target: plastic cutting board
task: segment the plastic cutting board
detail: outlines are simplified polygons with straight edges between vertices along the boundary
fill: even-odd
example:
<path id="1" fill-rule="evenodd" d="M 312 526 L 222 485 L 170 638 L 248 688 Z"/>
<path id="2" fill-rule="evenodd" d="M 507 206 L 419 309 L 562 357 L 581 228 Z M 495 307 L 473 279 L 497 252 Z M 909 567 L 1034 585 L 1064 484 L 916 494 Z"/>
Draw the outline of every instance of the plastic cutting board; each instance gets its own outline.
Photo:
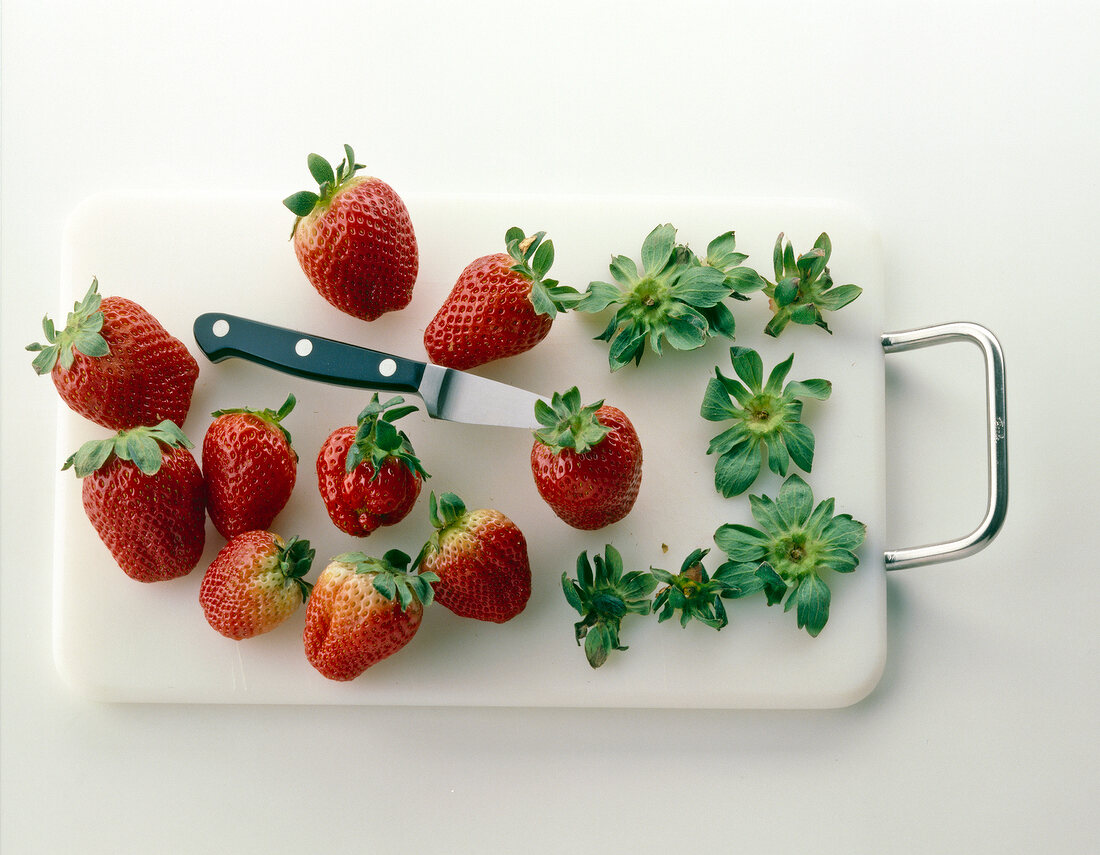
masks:
<path id="1" fill-rule="evenodd" d="M 300 403 L 286 422 L 301 458 L 295 493 L 273 529 L 308 538 L 319 552 L 311 579 L 334 554 L 360 548 L 378 555 L 394 546 L 414 555 L 428 535 L 427 490 L 458 492 L 470 507 L 498 507 L 527 534 L 534 575 L 533 595 L 524 613 L 504 626 L 464 620 L 439 607 L 430 610 L 412 644 L 349 683 L 329 682 L 312 669 L 301 650 L 304 608 L 274 632 L 238 644 L 208 627 L 197 601 L 202 573 L 224 542 L 210 525 L 202 563 L 187 578 L 151 585 L 134 582 L 119 570 L 83 514 L 78 481 L 71 472 L 58 472 L 56 488 L 54 639 L 57 666 L 67 682 L 84 695 L 105 701 L 502 706 L 779 708 L 844 706 L 868 695 L 880 677 L 886 652 L 884 546 L 884 359 L 881 345 L 884 293 L 880 243 L 865 219 L 846 206 L 816 201 L 648 197 L 559 197 L 411 194 L 406 197 L 419 241 L 421 270 L 411 306 L 369 324 L 339 313 L 315 292 L 301 273 L 288 239 L 292 218 L 278 195 L 126 194 L 94 196 L 76 209 L 67 225 L 57 318 L 99 277 L 101 294 L 126 296 L 142 304 L 193 351 L 201 366 L 192 408 L 184 428 L 199 449 L 213 409 L 236 406 L 277 407 L 291 391 Z M 830 401 L 807 401 L 803 420 L 816 432 L 817 452 L 809 482 L 817 500 L 835 495 L 838 508 L 869 524 L 857 572 L 828 578 L 833 593 L 830 623 L 816 640 L 796 628 L 794 614 L 765 606 L 762 595 L 727 603 L 731 622 L 724 630 L 631 617 L 622 625 L 625 650 L 594 671 L 573 639 L 574 614 L 561 594 L 561 572 L 573 573 L 578 553 L 616 544 L 629 570 L 657 566 L 674 572 L 693 547 L 713 547 L 704 564 L 712 570 L 724 559 L 711 537 L 722 522 L 751 523 L 747 495 L 727 500 L 715 493 L 707 441 L 723 428 L 698 417 L 703 392 L 716 364 L 729 369 L 728 340 L 716 339 L 697 351 L 653 356 L 612 375 L 607 367 L 607 345 L 595 340 L 608 316 L 561 315 L 547 340 L 526 354 L 476 369 L 484 375 L 544 394 L 578 384 L 586 402 L 603 398 L 627 412 L 639 430 L 645 454 L 642 494 L 628 518 L 596 533 L 567 528 L 539 499 L 529 471 L 530 434 L 521 430 L 432 422 L 420 411 L 402 422 L 432 476 L 410 518 L 361 541 L 341 533 L 329 522 L 317 493 L 313 461 L 328 432 L 353 421 L 370 394 L 301 380 L 238 359 L 211 365 L 197 349 L 190 330 L 197 314 L 219 310 L 423 360 L 422 332 L 464 266 L 476 256 L 501 251 L 508 226 L 547 231 L 558 256 L 551 275 L 582 290 L 590 280 L 608 280 L 611 254 L 638 256 L 644 235 L 663 221 L 677 225 L 679 238 L 699 250 L 723 230 L 734 229 L 750 265 L 771 277 L 771 248 L 781 230 L 804 252 L 824 229 L 833 239 L 832 271 L 838 284 L 855 282 L 866 289 L 858 300 L 829 319 L 835 333 L 791 325 L 778 341 L 762 334 L 769 311 L 763 294 L 733 306 L 737 319 L 737 343 L 760 350 L 766 369 L 795 352 L 790 379 L 829 378 L 835 383 Z M 57 466 L 84 441 L 110 433 L 59 406 Z M 750 492 L 774 494 L 782 480 L 765 469 Z"/>

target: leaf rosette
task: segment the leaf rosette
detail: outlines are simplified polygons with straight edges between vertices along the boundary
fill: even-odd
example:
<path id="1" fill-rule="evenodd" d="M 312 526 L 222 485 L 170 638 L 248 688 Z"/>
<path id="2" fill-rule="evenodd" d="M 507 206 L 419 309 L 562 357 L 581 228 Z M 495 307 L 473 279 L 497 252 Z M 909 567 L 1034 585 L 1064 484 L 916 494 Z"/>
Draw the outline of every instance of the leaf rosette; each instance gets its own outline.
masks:
<path id="1" fill-rule="evenodd" d="M 725 524 L 714 535 L 715 544 L 728 555 L 729 560 L 717 572 L 736 591 L 728 596 L 739 598 L 763 591 L 769 606 L 784 602 L 784 611 L 796 610 L 797 624 L 815 638 L 822 630 L 829 617 L 831 593 L 821 574 L 829 570 L 841 573 L 851 573 L 859 564 L 857 552 L 866 539 L 866 526 L 848 514 L 834 515 L 835 498 L 825 499 L 815 506 L 812 491 L 805 481 L 795 473 L 784 482 L 774 500 L 767 496 L 750 495 L 751 513 L 759 528 L 740 524 Z"/>
<path id="2" fill-rule="evenodd" d="M 855 300 L 862 292 L 862 288 L 852 283 L 835 287 L 828 266 L 832 251 L 831 239 L 824 231 L 816 241 L 813 249 L 796 257 L 790 240 L 784 245 L 784 235 L 779 233 L 773 252 L 773 264 L 776 283 L 766 283 L 763 290 L 770 299 L 774 315 L 764 330 L 769 335 L 777 338 L 789 323 L 817 326 L 832 334 L 823 316 L 823 311 L 836 311 Z"/>
<path id="3" fill-rule="evenodd" d="M 711 440 L 707 453 L 717 455 L 715 470 L 715 488 L 727 498 L 748 490 L 759 475 L 765 454 L 770 470 L 785 477 L 792 461 L 804 471 L 811 472 L 815 446 L 814 433 L 802 422 L 803 398 L 826 400 L 831 394 L 832 382 L 822 379 L 784 382 L 793 364 L 794 354 L 774 367 L 765 382 L 762 358 L 751 348 L 733 347 L 730 352 L 734 370 L 740 380 L 726 376 L 716 367 L 716 376 L 709 380 L 699 413 L 708 421 L 732 421 L 733 425 Z"/>
<path id="4" fill-rule="evenodd" d="M 640 268 L 631 257 L 614 255 L 609 268 L 614 282 L 593 281 L 574 309 L 594 314 L 615 306 L 615 314 L 597 340 L 609 342 L 609 365 L 612 373 L 632 362 L 639 365 L 647 344 L 656 355 L 661 356 L 666 346 L 683 351 L 700 348 L 709 337 L 720 335 L 733 339 L 735 326 L 734 316 L 724 301 L 730 297 L 743 299 L 746 293 L 764 288 L 765 282 L 755 271 L 740 266 L 746 255 L 735 252 L 735 233 L 728 232 L 711 241 L 705 258 L 700 258 L 687 247 L 676 243 L 676 229 L 670 223 L 653 228 L 642 244 Z"/>

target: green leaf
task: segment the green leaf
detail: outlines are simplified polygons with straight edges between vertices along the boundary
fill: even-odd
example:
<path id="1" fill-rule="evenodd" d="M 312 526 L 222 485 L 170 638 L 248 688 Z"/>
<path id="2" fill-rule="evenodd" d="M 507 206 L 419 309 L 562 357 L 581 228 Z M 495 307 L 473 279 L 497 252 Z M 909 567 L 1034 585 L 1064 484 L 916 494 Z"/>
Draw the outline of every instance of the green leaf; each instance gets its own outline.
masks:
<path id="1" fill-rule="evenodd" d="M 754 349 L 742 347 L 732 347 L 731 352 L 731 357 L 734 369 L 737 374 L 745 383 L 752 392 L 759 393 L 763 382 L 763 367 L 761 357 Z"/>
<path id="2" fill-rule="evenodd" d="M 778 282 L 774 291 L 773 298 L 777 306 L 782 307 L 787 307 L 797 299 L 799 291 L 799 281 L 794 278 L 787 278 Z"/>
<path id="3" fill-rule="evenodd" d="M 775 502 L 769 497 L 765 495 L 758 496 L 750 495 L 750 512 L 761 529 L 773 535 L 779 534 L 786 531 L 786 524 L 779 512 Z"/>
<path id="4" fill-rule="evenodd" d="M 747 389 L 738 381 L 723 374 L 720 369 L 716 368 L 716 377 L 723 387 L 738 404 L 742 407 L 747 406 L 753 397 L 752 393 Z"/>
<path id="5" fill-rule="evenodd" d="M 641 251 L 642 266 L 646 274 L 651 276 L 661 272 L 667 265 L 672 255 L 675 244 L 676 229 L 670 224 L 664 224 L 653 229 L 643 243 Z"/>
<path id="6" fill-rule="evenodd" d="M 770 437 L 767 441 L 768 464 L 771 471 L 781 476 L 786 476 L 790 459 L 786 445 L 780 435 L 776 437 Z"/>
<path id="7" fill-rule="evenodd" d="M 720 271 L 711 267 L 692 267 L 681 275 L 671 289 L 672 294 L 676 299 L 697 308 L 708 308 L 716 305 L 730 295 L 730 289 L 725 283 L 725 275 Z"/>
<path id="8" fill-rule="evenodd" d="M 537 314 L 548 316 L 552 318 L 556 316 L 557 312 L 557 307 L 542 283 L 536 281 L 531 283 L 530 296 L 531 302 Z"/>
<path id="9" fill-rule="evenodd" d="M 783 260 L 783 233 L 780 233 L 776 240 L 773 250 L 773 266 L 775 279 L 777 282 L 783 279 L 785 275 Z"/>
<path id="10" fill-rule="evenodd" d="M 832 311 L 839 310 L 859 297 L 863 289 L 852 284 L 833 287 L 821 294 L 817 301 L 821 308 Z"/>
<path id="11" fill-rule="evenodd" d="M 337 181 L 331 165 L 325 158 L 315 153 L 310 153 L 307 158 L 307 164 L 310 172 L 319 185 L 327 183 L 333 184 Z"/>
<path id="12" fill-rule="evenodd" d="M 604 310 L 614 304 L 622 301 L 624 295 L 617 286 L 604 282 L 596 281 L 590 283 L 584 295 L 575 305 L 576 310 L 587 313 L 596 313 Z"/>
<path id="13" fill-rule="evenodd" d="M 770 373 L 766 384 L 764 390 L 767 394 L 778 395 L 781 391 L 783 382 L 790 370 L 793 364 L 794 354 L 792 353 L 788 358 L 774 367 Z"/>
<path id="14" fill-rule="evenodd" d="M 378 571 L 371 581 L 374 588 L 381 596 L 388 600 L 393 601 L 397 595 L 397 585 L 395 579 L 392 574 Z"/>
<path id="15" fill-rule="evenodd" d="M 794 463 L 806 472 L 812 471 L 812 467 L 815 444 L 814 436 L 810 428 L 799 422 L 787 422 L 784 426 L 781 436 Z"/>
<path id="16" fill-rule="evenodd" d="M 613 278 L 625 288 L 631 289 L 641 278 L 635 262 L 629 256 L 617 255 L 612 257 L 609 268 Z"/>
<path id="17" fill-rule="evenodd" d="M 718 528 L 714 535 L 715 544 L 728 555 L 731 560 L 738 563 L 748 563 L 761 561 L 766 556 L 770 539 L 767 534 L 757 529 L 741 524 L 725 524 Z"/>
<path id="18" fill-rule="evenodd" d="M 769 563 L 763 562 L 756 569 L 754 574 L 765 594 L 768 607 L 778 604 L 788 592 L 788 585 L 775 571 Z"/>
<path id="19" fill-rule="evenodd" d="M 735 338 L 735 319 L 732 312 L 725 303 L 719 303 L 712 307 L 699 310 L 708 323 L 710 336 L 720 335 L 731 340 Z"/>
<path id="20" fill-rule="evenodd" d="M 712 438 L 708 446 L 706 454 L 724 454 L 739 444 L 749 439 L 748 431 L 743 421 L 738 423 Z"/>
<path id="21" fill-rule="evenodd" d="M 802 579 L 795 594 L 797 610 L 797 620 L 799 628 L 805 628 L 811 637 L 817 637 L 826 624 L 829 616 L 831 594 L 829 588 L 816 573 L 812 573 Z"/>
<path id="22" fill-rule="evenodd" d="M 531 261 L 531 266 L 538 279 L 542 279 L 549 271 L 552 265 L 554 258 L 554 250 L 552 241 L 547 240 L 540 243 Z"/>
<path id="23" fill-rule="evenodd" d="M 300 191 L 284 199 L 283 204 L 293 213 L 300 217 L 304 217 L 309 215 L 320 200 L 320 196 L 316 193 L 311 191 Z"/>
<path id="24" fill-rule="evenodd" d="M 778 512 L 790 530 L 801 526 L 810 518 L 813 507 L 813 494 L 807 483 L 799 475 L 793 475 L 785 480 L 779 491 L 776 502 Z"/>
<path id="25" fill-rule="evenodd" d="M 843 514 L 835 517 L 826 525 L 823 534 L 824 538 L 828 540 L 831 545 L 849 550 L 854 551 L 862 545 L 866 536 L 866 527 L 863 523 L 856 521 L 848 514 Z"/>
<path id="26" fill-rule="evenodd" d="M 803 381 L 790 381 L 783 391 L 784 397 L 803 398 L 810 398 L 824 401 L 830 397 L 832 389 L 832 382 L 822 379 L 811 379 Z"/>
<path id="27" fill-rule="evenodd" d="M 738 267 L 726 271 L 726 283 L 736 292 L 743 295 L 762 290 L 766 287 L 766 282 L 757 271 L 746 267 Z"/>
<path id="28" fill-rule="evenodd" d="M 749 488 L 756 479 L 762 466 L 762 459 L 759 447 L 755 441 L 747 440 L 719 457 L 715 469 L 715 488 L 724 496 L 728 498 L 742 493 Z"/>
<path id="29" fill-rule="evenodd" d="M 701 347 L 706 341 L 708 330 L 706 319 L 698 312 L 683 303 L 672 303 L 668 309 L 668 315 L 667 326 L 664 331 L 665 336 L 671 346 L 678 350 L 685 351 L 691 350 Z"/>
<path id="30" fill-rule="evenodd" d="M 817 308 L 811 303 L 804 303 L 798 305 L 791 310 L 790 314 L 790 318 L 792 322 L 803 325 L 811 325 L 817 323 L 819 316 Z"/>
<path id="31" fill-rule="evenodd" d="M 584 648 L 587 659 L 592 668 L 600 668 L 606 661 L 608 656 L 614 645 L 612 635 L 606 624 L 599 622 L 592 627 L 585 636 Z"/>
<path id="32" fill-rule="evenodd" d="M 703 419 L 710 421 L 724 421 L 736 416 L 739 411 L 733 404 L 725 387 L 717 378 L 710 378 L 706 388 L 700 410 L 700 414 Z"/>
<path id="33" fill-rule="evenodd" d="M 724 233 L 711 240 L 707 247 L 707 251 L 706 255 L 707 259 L 716 259 L 724 257 L 734 252 L 736 247 L 736 241 L 735 232 L 731 230 Z"/>
<path id="34" fill-rule="evenodd" d="M 760 591 L 762 586 L 756 575 L 756 563 L 739 563 L 732 560 L 719 566 L 712 575 L 712 579 L 723 584 L 725 588 L 721 596 L 730 599 L 737 599 L 745 597 Z"/>

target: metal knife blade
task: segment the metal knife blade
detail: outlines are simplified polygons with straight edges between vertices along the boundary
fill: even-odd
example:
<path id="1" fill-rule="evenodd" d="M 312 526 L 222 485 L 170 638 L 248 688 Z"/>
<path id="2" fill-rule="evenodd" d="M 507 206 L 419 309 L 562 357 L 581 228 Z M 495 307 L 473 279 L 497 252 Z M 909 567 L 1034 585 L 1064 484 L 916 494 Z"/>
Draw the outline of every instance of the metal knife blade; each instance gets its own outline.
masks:
<path id="1" fill-rule="evenodd" d="M 193 328 L 195 341 L 212 363 L 235 357 L 255 362 L 285 373 L 330 384 L 381 391 L 404 392 L 421 396 L 429 417 L 456 422 L 535 429 L 540 427 L 534 415 L 534 404 L 543 397 L 532 392 L 468 373 L 224 313 L 205 313 L 196 318 Z"/>

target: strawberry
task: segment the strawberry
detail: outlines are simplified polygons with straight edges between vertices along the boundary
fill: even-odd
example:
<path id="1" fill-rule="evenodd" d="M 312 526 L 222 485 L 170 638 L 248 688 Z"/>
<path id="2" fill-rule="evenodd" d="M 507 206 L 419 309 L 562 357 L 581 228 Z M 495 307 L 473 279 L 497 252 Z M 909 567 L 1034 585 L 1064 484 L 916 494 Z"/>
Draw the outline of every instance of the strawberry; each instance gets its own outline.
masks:
<path id="1" fill-rule="evenodd" d="M 101 298 L 95 278 L 86 294 L 68 316 L 66 327 L 58 333 L 48 316 L 42 321 L 47 344 L 33 343 L 25 349 L 39 352 L 32 365 L 39 375 L 50 373 L 59 395 L 74 412 L 98 424 L 113 430 L 156 425 L 167 419 L 180 426 L 187 417 L 199 366 L 182 342 L 170 335 L 150 313 L 131 300 L 112 296 Z"/>
<path id="2" fill-rule="evenodd" d="M 535 406 L 536 418 L 543 427 L 536 432 L 531 452 L 531 466 L 537 490 L 557 516 L 573 527 L 584 530 L 595 530 L 621 520 L 630 512 L 638 496 L 642 474 L 642 447 L 633 425 L 622 411 L 601 401 L 582 407 L 579 390 L 574 386 L 564 394 L 554 393 L 549 405 L 540 400 Z"/>
<path id="3" fill-rule="evenodd" d="M 309 571 L 315 552 L 306 541 L 294 537 L 287 541 L 269 531 L 253 530 L 233 536 L 220 551 L 205 573 L 200 586 L 199 600 L 209 624 L 221 634 L 233 639 L 240 640 L 268 632 L 290 617 L 308 597 L 311 585 L 302 578 Z"/>
<path id="4" fill-rule="evenodd" d="M 307 659 L 326 678 L 341 681 L 352 680 L 372 665 L 388 657 L 406 645 L 419 629 L 425 607 L 432 602 L 434 576 L 424 573 L 411 575 L 407 572 L 410 556 L 398 550 L 390 550 L 380 559 L 370 557 L 360 552 L 337 555 L 320 575 L 308 601 L 303 640 Z"/>
<path id="5" fill-rule="evenodd" d="M 206 432 L 202 448 L 202 467 L 207 486 L 209 515 L 216 529 L 227 539 L 247 531 L 267 529 L 289 500 L 296 478 L 297 455 L 291 444 L 292 440 L 282 421 L 294 408 L 296 401 L 293 395 L 289 395 L 279 410 L 225 409 L 212 412 L 214 419 Z"/>
<path id="6" fill-rule="evenodd" d="M 424 344 L 431 361 L 447 367 L 465 369 L 524 352 L 532 348 L 547 336 L 557 312 L 571 306 L 580 296 L 576 291 L 546 277 L 554 258 L 552 241 L 543 241 L 545 231 L 526 237 L 521 229 L 514 227 L 507 231 L 505 238 L 507 251 L 478 258 L 465 268 L 439 310 L 425 329 Z"/>
<path id="7" fill-rule="evenodd" d="M 327 301 L 345 313 L 369 321 L 387 312 L 402 309 L 410 302 L 418 271 L 418 248 L 410 216 L 403 201 L 387 183 L 375 177 L 355 174 L 364 166 L 355 162 L 352 147 L 344 145 L 346 156 L 334 172 L 330 163 L 318 154 L 310 154 L 307 160 L 310 171 L 319 185 L 319 193 L 301 190 L 283 201 L 296 216 L 292 237 L 297 258 L 309 281 Z"/>
<path id="8" fill-rule="evenodd" d="M 532 576 L 525 537 L 513 522 L 501 512 L 490 509 L 468 510 L 456 494 L 444 493 L 437 502 L 434 493 L 430 497 L 430 520 L 436 530 L 420 552 L 416 564 L 420 571 L 439 576 L 434 588 L 436 601 L 459 616 L 500 623 L 508 621 L 523 611 L 531 592 Z"/>
<path id="9" fill-rule="evenodd" d="M 404 398 L 396 397 L 380 404 L 377 392 L 358 417 L 357 426 L 344 426 L 333 431 L 322 445 L 316 462 L 319 490 L 329 515 L 335 525 L 348 534 L 365 537 L 380 526 L 393 525 L 409 514 L 419 494 L 423 478 L 429 477 L 417 457 L 407 436 L 394 427 L 393 422 L 417 409 L 414 405 L 399 407 Z"/>
<path id="10" fill-rule="evenodd" d="M 83 508 L 96 531 L 126 575 L 143 582 L 163 581 L 186 575 L 199 563 L 205 544 L 205 486 L 198 465 L 188 449 L 194 447 L 180 429 L 168 420 L 154 427 L 137 427 L 120 432 L 110 439 L 88 441 L 62 466 L 83 479 L 82 492 Z"/>

